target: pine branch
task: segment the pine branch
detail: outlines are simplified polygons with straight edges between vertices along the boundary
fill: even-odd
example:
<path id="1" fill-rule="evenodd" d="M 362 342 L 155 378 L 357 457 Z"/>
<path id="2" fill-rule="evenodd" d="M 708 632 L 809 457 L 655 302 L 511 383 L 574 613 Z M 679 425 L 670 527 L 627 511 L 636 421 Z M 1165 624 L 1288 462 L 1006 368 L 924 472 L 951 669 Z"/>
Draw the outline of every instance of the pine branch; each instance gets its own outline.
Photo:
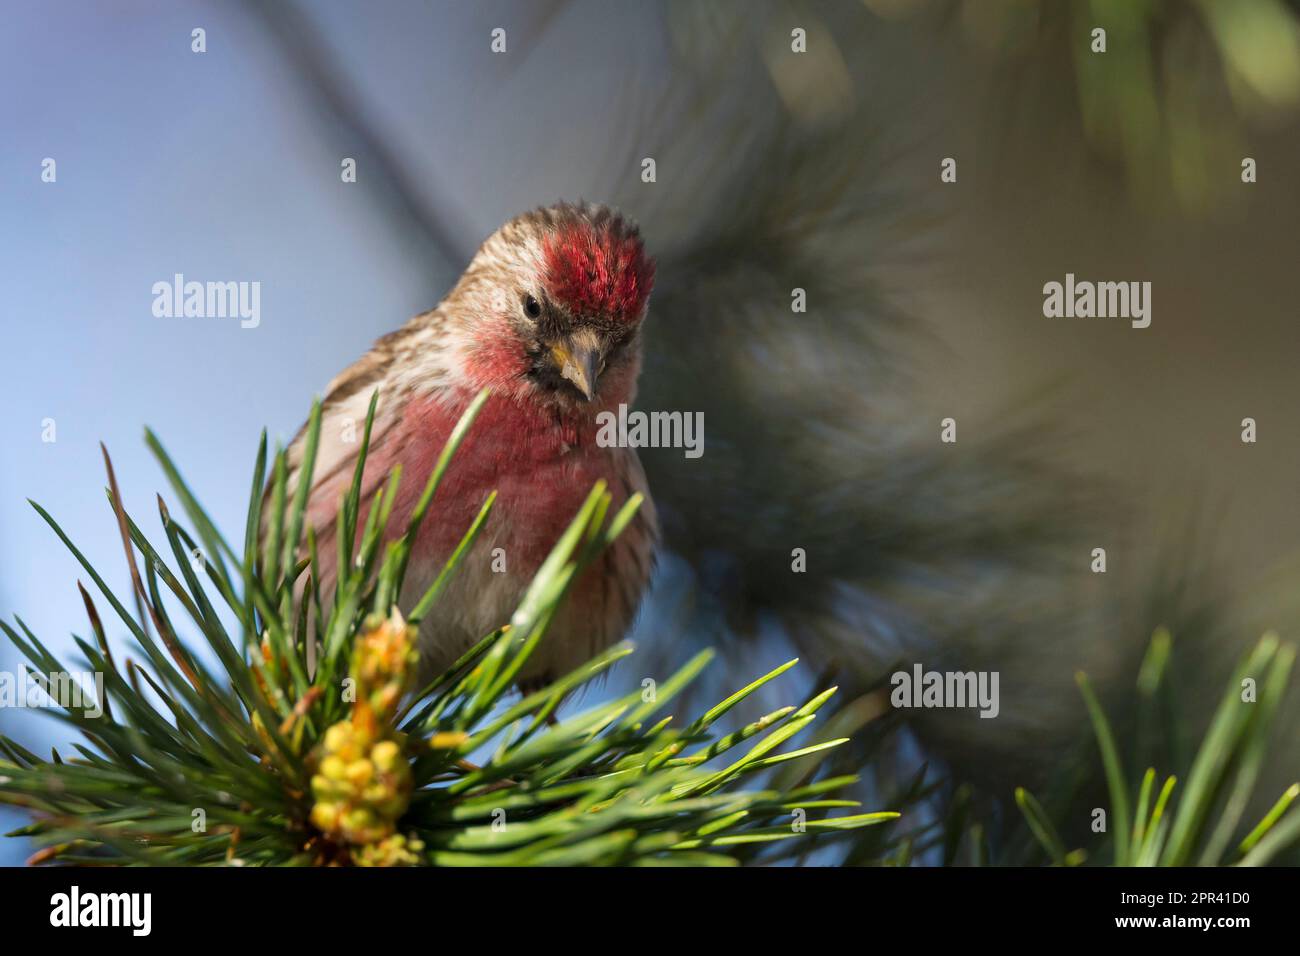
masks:
<path id="1" fill-rule="evenodd" d="M 711 661 L 711 651 L 698 654 L 647 698 L 636 692 L 553 722 L 560 701 L 632 651 L 622 643 L 548 686 L 511 701 L 515 679 L 573 583 L 625 527 L 640 502 L 635 498 L 610 517 L 610 496 L 599 483 L 543 564 L 513 616 L 419 693 L 413 693 L 418 619 L 439 614 L 438 596 L 469 550 L 493 501 L 491 497 L 407 622 L 395 607 L 412 543 L 487 393 L 483 393 L 456 427 L 403 535 L 383 544 L 400 473 L 393 472 L 377 493 L 360 528 L 362 455 L 340 513 L 345 548 L 356 546 L 356 560 L 343 562 L 332 600 L 323 605 L 305 495 L 285 496 L 285 452 L 275 454 L 266 506 L 266 435 L 261 436 L 241 554 L 224 539 L 155 435 L 147 436 L 190 525 L 184 529 L 159 500 L 172 562 L 152 546 L 123 506 L 108 456 L 109 498 L 133 571 L 130 603 L 116 595 L 48 512 L 33 505 L 70 549 L 132 637 L 143 659 L 113 657 L 95 601 L 81 589 L 97 644 L 77 640 L 88 670 L 102 677 L 102 689 L 69 700 L 59 676 L 72 671 L 20 622 L 0 627 L 28 659 L 31 679 L 62 706 L 53 713 L 83 735 L 74 757 L 42 760 L 14 741 L 0 737 L 0 801 L 33 810 L 34 822 L 15 832 L 41 844 L 34 863 L 468 865 L 735 864 L 742 849 L 817 834 L 841 833 L 895 819 L 896 811 L 813 817 L 814 811 L 856 808 L 856 801 L 828 798 L 855 778 L 780 788 L 767 783 L 772 767 L 817 758 L 844 739 L 781 749 L 814 721 L 829 692 L 722 735 L 716 722 L 795 663 L 774 669 L 691 722 L 679 725 L 661 712 Z M 221 667 L 214 674 L 180 631 L 196 631 Z M 321 418 L 315 409 L 309 421 L 304 474 L 310 474 Z"/>

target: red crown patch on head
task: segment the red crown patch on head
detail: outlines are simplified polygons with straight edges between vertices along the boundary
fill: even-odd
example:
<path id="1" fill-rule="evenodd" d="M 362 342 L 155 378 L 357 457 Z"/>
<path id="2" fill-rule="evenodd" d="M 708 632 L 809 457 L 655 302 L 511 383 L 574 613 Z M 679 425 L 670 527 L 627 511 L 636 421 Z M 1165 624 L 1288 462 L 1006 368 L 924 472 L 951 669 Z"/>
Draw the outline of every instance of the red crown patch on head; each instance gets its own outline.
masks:
<path id="1" fill-rule="evenodd" d="M 620 219 L 601 223 L 582 222 L 565 225 L 545 239 L 543 246 L 546 268 L 546 283 L 549 294 L 575 315 L 603 315 L 619 322 L 633 322 L 642 311 L 653 287 L 655 267 L 636 232 L 628 230 Z"/>

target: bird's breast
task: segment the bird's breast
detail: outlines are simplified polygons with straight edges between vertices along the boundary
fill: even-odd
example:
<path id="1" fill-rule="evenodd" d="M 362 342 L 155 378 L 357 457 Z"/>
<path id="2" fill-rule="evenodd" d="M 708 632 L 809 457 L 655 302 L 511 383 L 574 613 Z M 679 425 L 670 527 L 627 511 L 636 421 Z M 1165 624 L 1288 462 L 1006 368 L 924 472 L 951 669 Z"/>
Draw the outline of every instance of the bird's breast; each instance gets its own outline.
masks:
<path id="1" fill-rule="evenodd" d="M 416 547 L 417 557 L 435 560 L 455 547 L 492 491 L 498 494 L 486 533 L 522 571 L 534 571 L 579 510 L 596 481 L 605 481 L 615 510 L 636 492 L 646 490 L 633 450 L 597 445 L 594 414 L 562 415 L 547 407 L 532 408 L 495 396 L 488 401 L 456 453 L 435 496 Z M 409 443 L 400 453 L 405 477 L 394 510 L 394 529 L 404 528 L 403 514 L 409 516 L 464 406 L 431 398 L 424 408 L 414 402 L 407 412 Z"/>

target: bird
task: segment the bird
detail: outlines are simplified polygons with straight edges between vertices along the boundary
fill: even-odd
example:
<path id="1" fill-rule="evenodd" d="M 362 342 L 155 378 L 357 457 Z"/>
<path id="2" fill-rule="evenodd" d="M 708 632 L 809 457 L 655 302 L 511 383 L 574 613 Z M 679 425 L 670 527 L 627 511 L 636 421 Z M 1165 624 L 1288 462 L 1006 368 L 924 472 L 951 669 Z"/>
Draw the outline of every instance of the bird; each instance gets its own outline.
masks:
<path id="1" fill-rule="evenodd" d="M 356 438 L 375 390 L 379 390 L 361 486 L 362 502 L 370 501 L 396 465 L 403 469 L 386 532 L 390 540 L 403 532 L 452 429 L 483 388 L 489 396 L 450 464 L 413 544 L 397 608 L 408 613 L 428 589 L 492 492 L 498 495 L 485 525 L 432 611 L 418 625 L 419 676 L 423 683 L 443 672 L 478 641 L 510 620 L 535 573 L 598 481 L 606 483 L 612 514 L 636 494 L 644 499 L 622 534 L 578 578 L 542 640 L 519 673 L 517 684 L 522 691 L 543 687 L 584 663 L 629 632 L 652 574 L 660 529 L 636 449 L 597 441 L 599 416 L 634 402 L 641 364 L 642 332 L 656 273 L 636 223 L 603 204 L 564 202 L 526 212 L 505 223 L 484 241 L 441 303 L 376 341 L 369 351 L 330 382 L 321 404 L 321 428 L 305 520 L 317 536 L 322 597 L 334 593 L 339 506 L 351 483 L 361 444 Z M 305 424 L 287 449 L 288 486 L 292 494 L 301 473 L 306 441 Z"/>

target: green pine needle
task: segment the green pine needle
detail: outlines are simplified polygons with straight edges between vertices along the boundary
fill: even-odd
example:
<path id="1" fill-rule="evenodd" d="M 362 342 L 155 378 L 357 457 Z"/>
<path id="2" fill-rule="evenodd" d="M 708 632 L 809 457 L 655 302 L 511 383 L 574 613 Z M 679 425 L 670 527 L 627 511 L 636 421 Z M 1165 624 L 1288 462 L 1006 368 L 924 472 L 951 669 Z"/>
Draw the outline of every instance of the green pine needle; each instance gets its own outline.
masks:
<path id="1" fill-rule="evenodd" d="M 33 821 L 16 832 L 41 846 L 33 861 L 164 865 L 362 863 L 373 846 L 345 845 L 313 824 L 313 795 L 327 729 L 356 718 L 353 700 L 342 692 L 357 638 L 389 614 L 402 585 L 412 542 L 487 395 L 486 391 L 467 409 L 428 480 L 404 534 L 384 544 L 400 472 L 366 488 L 362 470 L 379 396 L 370 401 L 361 453 L 340 509 L 338 577 L 332 594 L 322 594 L 314 528 L 306 527 L 307 502 L 319 439 L 320 405 L 311 410 L 302 462 L 290 462 L 282 449 L 269 458 L 265 433 L 258 446 L 240 554 L 228 545 L 155 435 L 146 437 L 189 521 L 183 528 L 159 500 L 168 547 L 157 551 L 121 506 L 110 464 L 110 504 L 132 563 L 144 567 L 127 599 L 115 594 L 49 513 L 33 505 L 70 550 L 134 642 L 139 656 L 113 657 L 94 599 L 82 590 L 95 642 L 77 641 L 87 668 L 104 676 L 104 698 L 50 712 L 82 735 L 71 756 L 44 761 L 14 741 L 0 737 L 0 801 L 31 810 Z M 515 681 L 578 575 L 628 526 L 640 497 L 610 516 L 611 495 L 598 483 L 542 565 L 511 619 L 395 711 L 392 734 L 408 760 L 413 788 L 394 830 L 419 863 L 436 865 L 735 864 L 739 848 L 877 826 L 899 816 L 891 811 L 815 817 L 859 805 L 834 795 L 857 780 L 845 775 L 795 788 L 765 787 L 770 768 L 791 760 L 820 759 L 844 738 L 779 750 L 813 722 L 831 693 L 777 711 L 728 733 L 714 733 L 716 721 L 795 664 L 778 667 L 682 726 L 660 712 L 710 663 L 711 652 L 700 653 L 644 699 L 640 690 L 552 723 L 557 704 L 633 651 L 623 643 L 521 700 L 514 697 Z M 411 611 L 411 623 L 438 615 L 438 600 L 484 525 L 496 497 L 490 494 L 440 574 Z M 17 619 L 0 627 L 30 663 L 34 680 L 71 670 Z M 210 667 L 181 633 L 197 635 L 219 667 Z"/>

